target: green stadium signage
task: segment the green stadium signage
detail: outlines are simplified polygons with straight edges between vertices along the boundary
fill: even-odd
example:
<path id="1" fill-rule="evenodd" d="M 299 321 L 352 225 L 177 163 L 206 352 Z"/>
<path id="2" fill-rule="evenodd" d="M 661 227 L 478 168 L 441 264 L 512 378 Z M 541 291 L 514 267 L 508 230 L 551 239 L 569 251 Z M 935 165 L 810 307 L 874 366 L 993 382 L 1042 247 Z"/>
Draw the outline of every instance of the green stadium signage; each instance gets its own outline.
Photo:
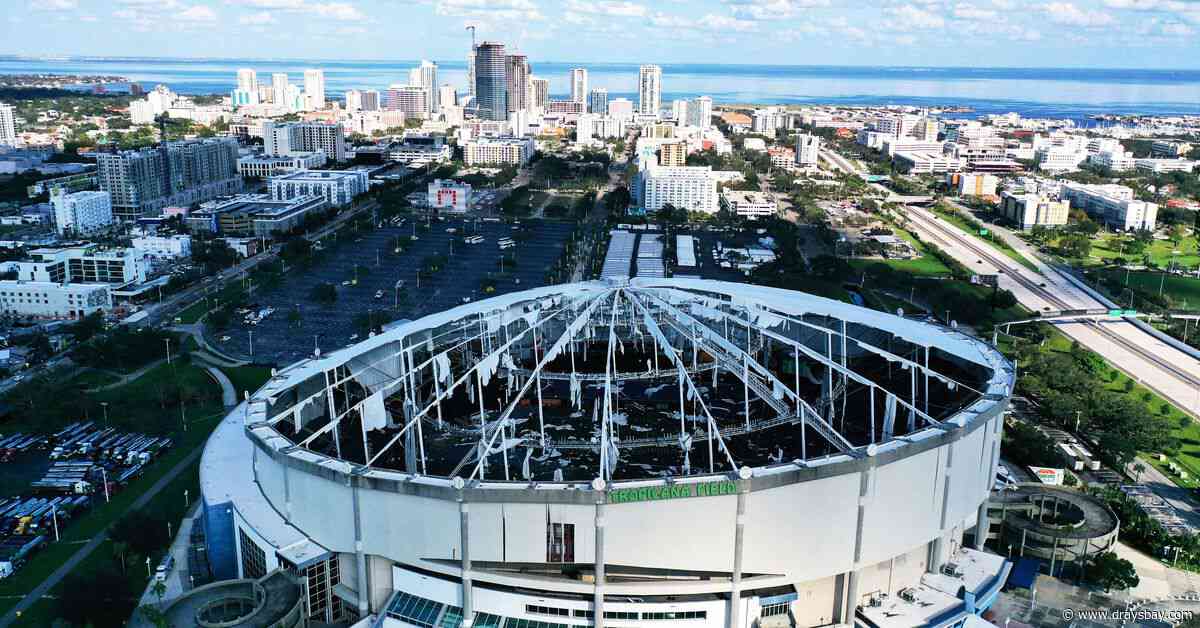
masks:
<path id="1" fill-rule="evenodd" d="M 660 485 L 632 488 L 624 488 L 611 490 L 608 494 L 608 503 L 613 504 L 677 499 L 697 497 L 706 497 L 734 495 L 738 492 L 737 484 L 733 481 L 725 480 L 701 483 Z"/>

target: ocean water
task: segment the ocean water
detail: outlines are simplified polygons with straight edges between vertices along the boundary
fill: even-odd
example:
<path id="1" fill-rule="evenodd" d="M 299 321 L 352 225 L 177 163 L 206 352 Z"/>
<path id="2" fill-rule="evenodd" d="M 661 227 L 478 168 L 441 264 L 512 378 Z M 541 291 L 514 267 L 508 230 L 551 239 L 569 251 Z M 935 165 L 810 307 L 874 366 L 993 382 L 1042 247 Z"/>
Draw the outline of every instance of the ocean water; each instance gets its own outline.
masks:
<path id="1" fill-rule="evenodd" d="M 663 101 L 709 94 L 718 103 L 836 104 L 853 105 L 907 104 L 921 106 L 968 106 L 978 114 L 1014 111 L 1029 116 L 1082 119 L 1101 113 L 1162 115 L 1200 114 L 1200 71 L 1185 70 L 828 66 L 685 64 L 663 64 Z M 391 83 L 406 83 L 408 70 L 417 60 L 371 61 L 132 58 L 30 58 L 0 57 L 0 74 L 47 73 L 90 75 L 121 75 L 148 88 L 161 83 L 182 94 L 224 93 L 234 88 L 236 69 L 246 67 L 258 70 L 260 82 L 269 82 L 271 72 L 289 72 L 291 81 L 300 84 L 305 68 L 314 67 L 324 69 L 327 93 L 333 96 L 350 89 L 384 89 Z M 607 87 L 610 97 L 636 98 L 637 64 L 572 63 L 531 61 L 532 74 L 549 79 L 552 97 L 566 96 L 571 67 L 587 67 L 590 87 Z M 441 60 L 438 80 L 465 89 L 466 60 Z"/>

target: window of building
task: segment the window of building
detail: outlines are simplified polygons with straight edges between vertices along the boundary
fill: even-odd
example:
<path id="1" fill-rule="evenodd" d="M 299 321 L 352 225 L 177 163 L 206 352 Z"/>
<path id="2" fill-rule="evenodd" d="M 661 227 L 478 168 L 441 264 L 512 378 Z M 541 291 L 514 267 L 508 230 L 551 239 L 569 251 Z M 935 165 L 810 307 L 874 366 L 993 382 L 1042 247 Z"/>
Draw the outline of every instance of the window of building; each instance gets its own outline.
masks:
<path id="1" fill-rule="evenodd" d="M 255 579 L 260 578 L 266 574 L 266 569 L 265 552 L 239 527 L 239 538 L 242 561 L 242 578 Z"/>
<path id="2" fill-rule="evenodd" d="M 575 563 L 574 546 L 574 538 L 575 524 L 554 523 L 547 522 L 547 563 Z"/>
<path id="3" fill-rule="evenodd" d="M 570 610 L 565 608 L 551 607 L 527 604 L 525 608 L 526 612 L 532 614 L 537 614 L 559 616 L 566 617 L 570 616 Z"/>
<path id="4" fill-rule="evenodd" d="M 706 611 L 679 611 L 657 612 L 646 612 L 642 613 L 641 620 L 672 620 L 695 619 L 706 619 Z"/>
<path id="5" fill-rule="evenodd" d="M 777 616 L 788 615 L 789 605 L 786 601 L 781 603 L 771 604 L 763 606 L 760 615 L 762 617 Z"/>
<path id="6" fill-rule="evenodd" d="M 388 615 L 415 625 L 427 628 L 433 628 L 444 606 L 443 604 L 424 598 L 412 595 L 405 592 L 399 592 L 393 599 L 386 609 Z M 459 617 L 459 623 L 461 623 L 461 608 L 458 613 Z M 443 620 L 442 625 L 448 625 Z"/>

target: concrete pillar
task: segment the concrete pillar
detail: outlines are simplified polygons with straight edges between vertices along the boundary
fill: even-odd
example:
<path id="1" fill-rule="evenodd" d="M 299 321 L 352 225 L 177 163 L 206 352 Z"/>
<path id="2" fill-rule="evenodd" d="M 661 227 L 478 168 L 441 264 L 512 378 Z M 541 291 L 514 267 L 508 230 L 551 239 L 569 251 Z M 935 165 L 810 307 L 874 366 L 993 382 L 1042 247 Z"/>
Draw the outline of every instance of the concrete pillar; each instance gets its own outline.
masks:
<path id="1" fill-rule="evenodd" d="M 861 568 L 863 536 L 866 514 L 873 488 L 876 465 L 874 446 L 870 446 L 867 451 L 868 461 L 867 467 L 861 474 L 856 527 L 855 531 L 854 552 L 852 570 L 846 574 L 847 586 L 846 605 L 842 623 L 854 626 L 859 594 L 858 590 Z"/>
<path id="2" fill-rule="evenodd" d="M 464 483 L 462 479 L 455 477 L 454 484 L 459 491 L 458 499 L 460 512 L 461 575 L 461 591 L 463 615 L 462 628 L 472 628 L 474 620 L 474 613 L 472 595 L 471 564 L 469 538 L 469 507 L 463 492 Z"/>
<path id="3" fill-rule="evenodd" d="M 748 478 L 751 473 L 749 469 L 744 467 L 739 475 L 743 478 L 739 482 L 739 490 L 737 494 L 737 507 L 735 525 L 735 536 L 734 559 L 732 575 L 730 607 L 728 628 L 741 628 L 740 614 L 741 582 L 743 567 L 745 517 L 749 495 L 750 484 Z"/>
<path id="4" fill-rule="evenodd" d="M 366 617 L 369 613 L 369 590 L 367 586 L 366 563 L 363 547 L 363 540 L 361 517 L 359 477 L 351 475 L 348 479 L 352 486 L 352 493 L 355 540 L 354 544 L 357 590 L 357 609 L 359 617 Z"/>
<path id="5" fill-rule="evenodd" d="M 989 522 L 987 514 L 987 501 L 985 500 L 980 506 L 978 512 L 974 548 L 977 550 L 983 550 L 987 536 L 989 527 Z"/>
<path id="6" fill-rule="evenodd" d="M 602 628 L 604 624 L 604 599 L 605 573 L 604 542 L 605 518 L 605 504 L 607 499 L 604 480 L 598 478 L 592 482 L 595 490 L 595 526 L 594 533 L 595 541 L 594 572 L 593 625 L 597 628 Z"/>

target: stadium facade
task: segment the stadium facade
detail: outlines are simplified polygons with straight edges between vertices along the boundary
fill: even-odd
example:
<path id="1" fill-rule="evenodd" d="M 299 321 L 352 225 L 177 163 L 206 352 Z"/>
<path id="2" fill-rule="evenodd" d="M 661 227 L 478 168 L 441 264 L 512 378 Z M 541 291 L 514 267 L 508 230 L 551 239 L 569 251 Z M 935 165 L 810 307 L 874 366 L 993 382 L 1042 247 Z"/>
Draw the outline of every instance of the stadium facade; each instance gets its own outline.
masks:
<path id="1" fill-rule="evenodd" d="M 302 576 L 310 615 L 325 622 L 375 616 L 379 626 L 682 626 L 961 625 L 990 605 L 1009 570 L 1007 560 L 984 552 L 973 539 L 995 477 L 1003 417 L 1014 381 L 1013 367 L 992 346 L 956 331 L 801 293 L 765 287 L 692 279 L 617 279 L 547 287 L 499 296 L 396 326 L 353 346 L 283 368 L 223 421 L 205 448 L 201 472 L 208 557 L 219 578 L 259 578 L 279 567 Z"/>

